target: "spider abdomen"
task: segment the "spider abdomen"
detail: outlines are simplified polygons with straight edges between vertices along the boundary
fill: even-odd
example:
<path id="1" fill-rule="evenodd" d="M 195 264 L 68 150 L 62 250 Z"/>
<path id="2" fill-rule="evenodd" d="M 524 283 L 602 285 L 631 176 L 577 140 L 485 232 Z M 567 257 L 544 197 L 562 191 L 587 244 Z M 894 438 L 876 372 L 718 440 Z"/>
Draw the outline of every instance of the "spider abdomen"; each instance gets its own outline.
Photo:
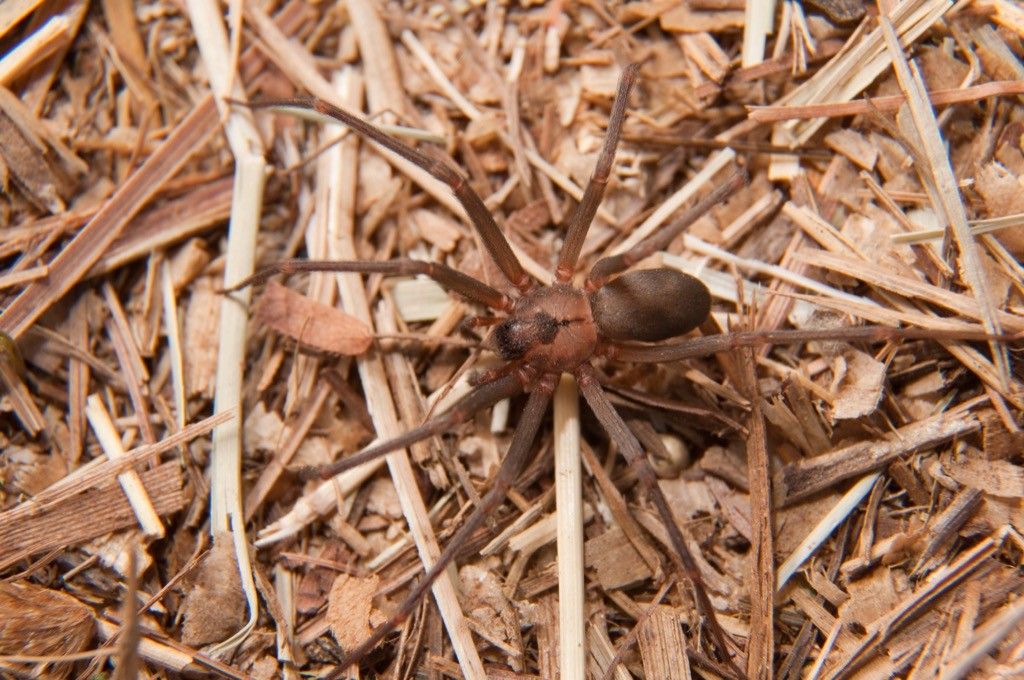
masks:
<path id="1" fill-rule="evenodd" d="M 624 273 L 594 292 L 590 298 L 592 313 L 600 335 L 606 339 L 618 341 L 659 341 L 685 334 L 703 323 L 710 311 L 711 297 L 705 285 L 697 278 L 669 268 L 658 268 Z"/>

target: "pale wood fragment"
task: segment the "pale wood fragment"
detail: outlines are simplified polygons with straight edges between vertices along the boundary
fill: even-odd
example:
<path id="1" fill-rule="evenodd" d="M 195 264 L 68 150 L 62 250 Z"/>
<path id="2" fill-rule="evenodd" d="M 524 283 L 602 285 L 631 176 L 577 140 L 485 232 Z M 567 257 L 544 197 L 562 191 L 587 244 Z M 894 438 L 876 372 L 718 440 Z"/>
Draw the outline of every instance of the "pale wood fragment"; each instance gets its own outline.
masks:
<path id="1" fill-rule="evenodd" d="M 144 533 L 150 537 L 163 537 L 164 528 L 157 512 L 146 492 L 141 479 L 135 470 L 129 470 L 118 475 L 118 480 L 133 510 Z M 87 397 L 86 414 L 96 436 L 109 459 L 118 460 L 125 458 L 125 452 L 121 444 L 121 439 L 102 401 L 97 394 Z"/>
<path id="2" fill-rule="evenodd" d="M 584 582 L 584 543 L 583 530 L 584 518 L 582 496 L 582 467 L 580 459 L 580 429 L 578 395 L 575 379 L 563 374 L 554 396 L 555 472 L 556 504 L 558 523 L 557 540 L 559 595 L 559 667 L 562 678 L 584 678 L 586 664 L 585 631 L 586 618 Z"/>
<path id="3" fill-rule="evenodd" d="M 658 604 L 640 625 L 638 640 L 641 656 L 646 677 L 670 680 L 688 680 L 691 676 L 688 658 L 686 654 L 687 642 L 682 633 L 682 622 L 676 608 Z"/>
<path id="4" fill-rule="evenodd" d="M 614 527 L 599 536 L 589 539 L 586 544 L 586 564 L 596 571 L 597 580 L 603 588 L 610 591 L 615 589 L 626 588 L 639 584 L 651 577 L 653 573 L 627 538 L 621 529 Z"/>

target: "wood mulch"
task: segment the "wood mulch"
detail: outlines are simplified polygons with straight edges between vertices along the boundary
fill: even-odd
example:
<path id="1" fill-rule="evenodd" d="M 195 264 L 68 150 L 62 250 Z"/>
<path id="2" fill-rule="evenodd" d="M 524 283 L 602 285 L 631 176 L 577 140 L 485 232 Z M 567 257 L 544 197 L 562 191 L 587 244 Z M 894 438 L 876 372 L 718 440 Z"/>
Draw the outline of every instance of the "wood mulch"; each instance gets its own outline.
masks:
<path id="1" fill-rule="evenodd" d="M 751 180 L 643 266 L 671 266 L 702 277 L 714 295 L 714 317 L 701 331 L 835 328 L 836 341 L 783 345 L 657 365 L 602 361 L 613 400 L 645 446 L 689 541 L 738 668 L 753 678 L 1019 677 L 1024 674 L 1024 392 L 1012 342 L 960 341 L 965 332 L 1011 339 L 1024 333 L 1024 9 L 1010 0 L 768 0 L 333 2 L 132 3 L 128 0 L 5 0 L 0 12 L 0 674 L 15 676 L 296 678 L 324 672 L 393 612 L 423 570 L 413 534 L 428 554 L 443 545 L 483 492 L 515 429 L 521 400 L 478 414 L 452 432 L 328 481 L 303 481 L 296 468 L 325 464 L 419 423 L 465 389 L 471 367 L 494 366 L 463 323 L 482 312 L 427 279 L 305 273 L 225 296 L 220 291 L 265 264 L 291 257 L 380 260 L 401 256 L 439 260 L 499 287 L 504 283 L 448 189 L 423 171 L 332 126 L 225 101 L 314 95 L 361 114 L 431 153 L 450 155 L 493 212 L 530 275 L 549 278 L 570 215 L 595 164 L 621 68 L 642 64 L 607 193 L 583 248 L 582 266 L 643 240 L 741 166 Z M 673 571 L 665 526 L 587 409 L 543 425 L 534 459 L 503 506 L 413 616 L 349 674 L 359 678 L 513 678 L 674 678 L 718 677 L 686 577 Z M 555 537 L 580 519 L 557 511 L 552 460 L 576 423 L 583 435 L 570 454 L 583 462 L 583 601 L 559 607 L 560 570 Z M 843 334 L 862 323 L 923 328 L 917 339 L 856 340 Z"/>

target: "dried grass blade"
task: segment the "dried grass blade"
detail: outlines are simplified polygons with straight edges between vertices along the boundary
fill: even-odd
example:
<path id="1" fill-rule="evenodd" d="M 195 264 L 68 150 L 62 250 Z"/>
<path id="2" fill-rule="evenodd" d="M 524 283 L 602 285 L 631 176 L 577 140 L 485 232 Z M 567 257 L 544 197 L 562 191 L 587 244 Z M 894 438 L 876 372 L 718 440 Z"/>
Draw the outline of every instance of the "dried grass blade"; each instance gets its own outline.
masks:
<path id="1" fill-rule="evenodd" d="M 181 325 L 178 313 L 177 301 L 171 276 L 170 266 L 165 259 L 161 264 L 161 288 L 165 335 L 167 339 L 170 358 L 172 390 L 174 397 L 176 424 L 179 431 L 185 427 L 186 409 L 184 356 L 182 350 Z"/>
<path id="2" fill-rule="evenodd" d="M 232 650 L 244 640 L 255 626 L 259 611 L 242 505 L 241 480 L 242 445 L 241 397 L 247 323 L 247 309 L 226 296 L 221 305 L 218 354 L 214 399 L 214 413 L 231 411 L 235 418 L 214 430 L 211 455 L 210 514 L 210 535 L 231 532 L 242 585 L 248 605 L 249 619 L 237 633 L 214 647 L 216 651 Z M 266 171 L 262 141 L 247 110 L 232 110 L 227 117 L 224 128 L 235 162 L 234 187 L 224 277 L 225 288 L 250 275 L 254 268 L 256 235 L 262 208 Z M 229 96 L 236 98 L 244 96 L 221 13 L 217 6 L 197 0 L 190 0 L 185 3 L 214 96 L 222 99 Z M 240 295 L 248 303 L 249 290 Z"/>
<path id="3" fill-rule="evenodd" d="M 980 317 L 987 331 L 993 335 L 1001 335 L 1001 327 L 993 297 L 990 293 L 979 254 L 968 224 L 966 212 L 933 110 L 928 100 L 926 87 L 916 66 L 908 63 L 891 23 L 884 16 L 880 18 L 880 26 L 901 88 L 906 98 L 920 147 L 924 153 L 926 167 L 921 169 L 923 182 L 928 189 L 938 214 L 943 215 L 951 230 L 959 252 L 960 274 L 973 294 L 974 302 L 980 310 Z M 1007 391 L 1010 385 L 1010 367 L 1006 346 L 992 340 L 990 345 L 1002 390 Z"/>
<path id="4" fill-rule="evenodd" d="M 858 29 L 838 54 L 802 85 L 777 101 L 776 105 L 799 105 L 826 102 L 834 103 L 847 101 L 870 85 L 889 66 L 880 30 L 868 31 Z M 911 44 L 953 6 L 952 0 L 904 0 L 892 10 L 891 20 L 896 27 L 902 44 Z M 775 129 L 776 142 L 797 146 L 806 142 L 828 119 L 819 118 L 805 121 L 794 121 L 777 125 Z"/>
<path id="5" fill-rule="evenodd" d="M 334 208 L 329 216 L 328 250 L 334 259 L 356 259 L 353 235 L 355 182 L 357 176 L 355 139 L 351 138 L 326 152 L 330 176 L 326 184 L 333 194 L 327 203 Z M 433 564 L 440 552 L 409 464 L 407 452 L 403 450 L 391 454 L 386 457 L 411 532 L 415 537 L 424 564 Z M 445 573 L 431 586 L 466 678 L 481 680 L 486 676 L 455 593 L 455 585 L 450 573 Z M 390 438 L 401 433 L 382 361 L 379 356 L 370 355 L 358 358 L 359 371 L 369 409 L 379 437 Z M 356 274 L 338 274 L 336 278 L 344 309 L 372 327 L 369 305 L 361 277 Z M 362 87 L 354 71 L 345 71 L 339 79 L 343 102 L 350 109 L 358 108 Z M 381 328 L 382 332 L 395 332 L 395 328 Z M 377 318 L 389 323 L 393 322 L 393 314 L 387 319 Z M 376 12 L 371 8 L 362 8 L 370 12 Z M 367 468 L 376 469 L 376 463 Z M 368 19 L 379 22 L 379 18 Z"/>

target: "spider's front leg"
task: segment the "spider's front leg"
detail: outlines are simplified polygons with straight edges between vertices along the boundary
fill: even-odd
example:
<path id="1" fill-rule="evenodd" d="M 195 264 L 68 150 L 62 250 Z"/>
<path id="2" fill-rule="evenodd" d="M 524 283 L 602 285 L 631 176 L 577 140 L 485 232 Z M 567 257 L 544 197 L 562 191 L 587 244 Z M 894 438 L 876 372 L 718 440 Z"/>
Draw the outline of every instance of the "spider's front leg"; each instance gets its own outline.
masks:
<path id="1" fill-rule="evenodd" d="M 447 290 L 463 296 L 472 301 L 501 312 L 509 312 L 514 304 L 509 297 L 485 283 L 441 263 L 407 259 L 398 259 L 382 261 L 348 261 L 289 259 L 268 265 L 223 292 L 228 293 L 253 285 L 258 285 L 278 274 L 292 274 L 300 272 L 352 272 L 366 274 L 380 274 L 396 276 L 426 275 Z"/>
<path id="2" fill-rule="evenodd" d="M 582 199 L 571 216 L 556 270 L 556 279 L 563 283 L 571 281 L 585 237 L 600 204 L 607 184 L 620 136 L 630 92 L 639 72 L 639 64 L 631 64 L 625 68 L 620 79 L 608 126 L 604 144 L 591 178 L 586 187 Z"/>
<path id="3" fill-rule="evenodd" d="M 430 156 L 387 134 L 349 112 L 321 99 L 311 98 L 296 98 L 285 100 L 265 100 L 244 104 L 252 108 L 268 108 L 282 110 L 314 111 L 331 118 L 347 126 L 361 136 L 391 151 L 428 172 L 432 176 L 447 185 L 465 210 L 471 223 L 480 236 L 484 246 L 500 270 L 511 284 L 525 292 L 533 286 L 532 281 L 514 254 L 507 240 L 481 198 L 472 188 L 464 175 L 450 167 L 448 163 Z"/>

